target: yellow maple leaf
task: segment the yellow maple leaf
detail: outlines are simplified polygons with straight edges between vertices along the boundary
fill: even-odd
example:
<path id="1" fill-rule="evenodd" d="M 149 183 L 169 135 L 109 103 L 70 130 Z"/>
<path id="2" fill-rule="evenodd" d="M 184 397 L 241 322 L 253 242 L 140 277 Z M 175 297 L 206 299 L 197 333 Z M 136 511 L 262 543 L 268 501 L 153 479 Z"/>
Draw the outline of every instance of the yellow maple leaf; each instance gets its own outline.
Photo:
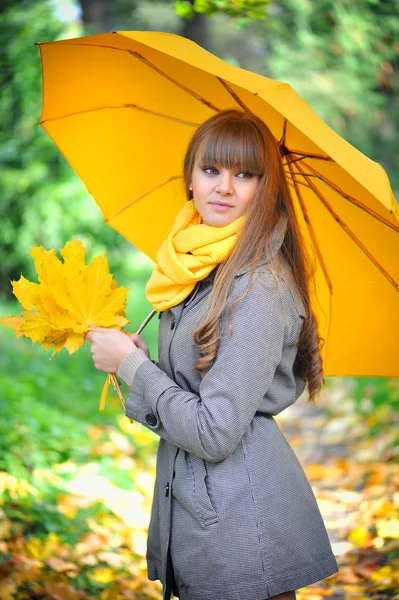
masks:
<path id="1" fill-rule="evenodd" d="M 45 339 L 42 343 L 43 348 L 46 350 L 53 348 L 53 352 L 50 358 L 50 361 L 54 356 L 54 355 L 64 348 L 66 340 L 69 334 L 69 331 L 52 331 Z"/>
<path id="2" fill-rule="evenodd" d="M 34 259 L 35 266 L 39 281 L 42 284 L 46 284 L 50 286 L 59 284 L 60 280 L 62 277 L 62 268 L 63 266 L 61 262 L 57 257 L 54 249 L 47 251 L 41 246 L 37 247 L 32 247 L 31 254 Z"/>
<path id="3" fill-rule="evenodd" d="M 0 321 L 5 327 L 13 329 L 16 333 L 16 337 L 20 337 L 24 335 L 19 330 L 24 318 L 20 316 L 4 316 Z"/>
<path id="4" fill-rule="evenodd" d="M 20 280 L 12 282 L 13 292 L 16 297 L 23 307 L 28 310 L 33 310 L 38 308 L 41 303 L 40 298 L 40 288 L 39 284 L 34 283 L 30 282 L 21 275 Z"/>
<path id="5" fill-rule="evenodd" d="M 22 321 L 19 330 L 25 337 L 29 337 L 34 342 L 42 343 L 51 330 L 50 324 L 46 314 L 40 311 L 24 311 Z"/>
<path id="6" fill-rule="evenodd" d="M 65 309 L 59 306 L 56 302 L 53 295 L 53 288 L 52 288 L 46 284 L 40 284 L 40 310 L 47 313 L 52 320 L 58 315 L 66 313 Z"/>
<path id="7" fill-rule="evenodd" d="M 67 336 L 65 341 L 64 344 L 66 349 L 68 350 L 69 354 L 71 354 L 77 351 L 84 343 L 84 339 L 85 333 L 76 333 L 72 332 Z"/>
<path id="8" fill-rule="evenodd" d="M 82 242 L 72 238 L 60 251 L 63 262 L 57 257 L 54 249 L 46 250 L 42 247 L 32 247 L 31 251 L 40 284 L 27 281 L 21 274 L 20 280 L 12 282 L 13 291 L 24 309 L 20 317 L 4 317 L 0 323 L 15 330 L 17 336 L 24 336 L 42 345 L 44 349 L 54 348 L 53 355 L 65 347 L 70 354 L 77 351 L 84 343 L 85 334 L 91 325 L 121 328 L 128 322 L 125 316 L 128 288 L 118 286 L 109 271 L 107 261 L 104 254 L 94 258 L 89 265 L 85 265 L 85 250 Z"/>
<path id="9" fill-rule="evenodd" d="M 116 319 L 120 312 L 124 310 L 126 303 L 128 288 L 112 288 L 112 277 L 109 273 L 105 255 L 100 255 L 94 259 L 89 266 L 84 266 L 78 274 L 67 273 L 64 280 L 64 285 L 56 287 L 53 292 L 55 300 L 60 307 L 68 310 L 69 318 L 73 317 L 71 326 L 75 333 L 86 332 L 91 324 L 106 327 L 118 326 L 122 319 Z"/>
<path id="10" fill-rule="evenodd" d="M 82 269 L 85 265 L 85 251 L 83 243 L 74 238 L 67 243 L 64 248 L 60 250 L 60 253 L 64 261 L 64 262 L 68 263 L 70 273 L 74 273 L 77 275 Z"/>

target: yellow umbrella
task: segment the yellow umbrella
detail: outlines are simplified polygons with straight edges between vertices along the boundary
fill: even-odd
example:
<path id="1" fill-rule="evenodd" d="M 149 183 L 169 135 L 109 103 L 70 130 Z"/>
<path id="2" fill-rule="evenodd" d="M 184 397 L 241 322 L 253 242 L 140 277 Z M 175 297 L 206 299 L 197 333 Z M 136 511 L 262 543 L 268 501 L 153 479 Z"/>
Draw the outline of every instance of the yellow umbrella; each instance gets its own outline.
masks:
<path id="1" fill-rule="evenodd" d="M 166 33 L 120 31 L 112 33 L 40 44 L 43 69 L 43 105 L 40 123 L 64 154 L 102 210 L 105 221 L 153 259 L 185 199 L 182 181 L 182 161 L 185 149 L 196 127 L 220 109 L 235 108 L 251 111 L 266 122 L 279 144 L 300 224 L 316 263 L 314 306 L 325 342 L 325 375 L 364 375 L 399 376 L 399 210 L 383 168 L 363 155 L 328 127 L 289 85 L 229 65 L 187 39 Z"/>

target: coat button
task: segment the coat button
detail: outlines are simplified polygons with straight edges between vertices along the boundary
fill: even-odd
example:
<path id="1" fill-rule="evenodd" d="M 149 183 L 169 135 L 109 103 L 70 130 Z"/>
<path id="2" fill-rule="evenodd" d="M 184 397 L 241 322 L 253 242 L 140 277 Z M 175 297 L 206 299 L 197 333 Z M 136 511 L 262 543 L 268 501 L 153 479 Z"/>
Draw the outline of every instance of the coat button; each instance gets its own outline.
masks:
<path id="1" fill-rule="evenodd" d="M 157 423 L 157 419 L 154 413 L 147 413 L 145 417 L 147 423 L 151 426 L 155 426 Z"/>
<path id="2" fill-rule="evenodd" d="M 167 497 L 169 496 L 169 492 L 170 486 L 168 481 L 167 484 L 165 486 L 165 496 Z"/>

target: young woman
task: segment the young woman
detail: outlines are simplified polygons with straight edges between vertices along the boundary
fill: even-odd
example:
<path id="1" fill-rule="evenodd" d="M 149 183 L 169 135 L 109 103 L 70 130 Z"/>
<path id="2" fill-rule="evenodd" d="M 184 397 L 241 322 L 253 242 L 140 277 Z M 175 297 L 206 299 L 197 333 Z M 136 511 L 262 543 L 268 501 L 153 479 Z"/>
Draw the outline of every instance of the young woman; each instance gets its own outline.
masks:
<path id="1" fill-rule="evenodd" d="M 322 365 L 317 324 L 310 305 L 308 287 L 309 271 L 277 145 L 266 125 L 253 114 L 231 110 L 216 114 L 197 129 L 188 148 L 184 163 L 184 178 L 188 200 L 158 254 L 158 260 L 147 286 L 147 297 L 161 314 L 159 334 L 159 363 L 151 362 L 145 342 L 136 335 L 129 337 L 119 331 L 103 329 L 88 333 L 96 369 L 117 373 L 131 387 L 125 414 L 160 435 L 156 478 L 147 552 L 149 578 L 162 580 L 165 599 L 173 593 L 183 600 L 263 600 L 276 597 L 286 600 L 295 599 L 295 590 L 333 574 L 338 569 L 316 501 L 301 467 L 273 417 L 299 398 L 307 383 L 309 396 L 314 399 L 322 384 Z"/>

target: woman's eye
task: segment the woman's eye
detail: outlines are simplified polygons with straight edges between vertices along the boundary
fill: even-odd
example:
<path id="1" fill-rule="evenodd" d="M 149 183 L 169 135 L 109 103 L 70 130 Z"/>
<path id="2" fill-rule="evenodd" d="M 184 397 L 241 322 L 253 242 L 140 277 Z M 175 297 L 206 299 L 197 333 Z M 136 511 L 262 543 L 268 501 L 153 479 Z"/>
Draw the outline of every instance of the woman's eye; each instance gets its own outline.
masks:
<path id="1" fill-rule="evenodd" d="M 253 175 L 252 173 L 245 172 L 241 172 L 237 174 L 237 177 L 241 178 L 250 179 L 254 176 Z"/>
<path id="2" fill-rule="evenodd" d="M 211 174 L 213 175 L 218 173 L 218 170 L 215 168 L 210 166 L 206 166 L 202 168 L 203 171 L 209 174 Z"/>

